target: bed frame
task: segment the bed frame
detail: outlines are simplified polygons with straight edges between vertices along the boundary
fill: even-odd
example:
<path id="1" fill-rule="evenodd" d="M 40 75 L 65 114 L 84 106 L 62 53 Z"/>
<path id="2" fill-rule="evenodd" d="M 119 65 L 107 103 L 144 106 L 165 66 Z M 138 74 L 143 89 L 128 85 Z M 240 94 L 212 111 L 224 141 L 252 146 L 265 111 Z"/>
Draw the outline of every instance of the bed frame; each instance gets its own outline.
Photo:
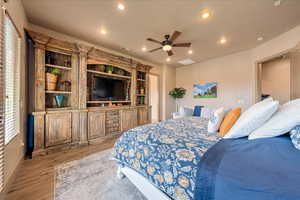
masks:
<path id="1" fill-rule="evenodd" d="M 171 198 L 166 195 L 166 194 L 156 187 L 151 183 L 144 177 L 138 173 L 134 170 L 127 167 L 124 167 L 118 166 L 117 177 L 120 179 L 124 178 L 126 176 L 139 190 L 148 200 L 172 200 Z"/>

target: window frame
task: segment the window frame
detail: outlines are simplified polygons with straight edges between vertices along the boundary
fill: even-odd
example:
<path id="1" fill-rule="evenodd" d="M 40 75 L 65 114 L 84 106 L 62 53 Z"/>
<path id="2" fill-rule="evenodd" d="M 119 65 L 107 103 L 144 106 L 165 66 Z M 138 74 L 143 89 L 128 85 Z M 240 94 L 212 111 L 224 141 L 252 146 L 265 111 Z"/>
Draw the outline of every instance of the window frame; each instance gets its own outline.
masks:
<path id="1" fill-rule="evenodd" d="M 4 12 L 3 11 L 2 17 L 3 17 L 1 26 L 2 30 L 2 52 L 3 78 L 4 81 L 3 86 L 4 86 L 3 90 L 4 94 L 3 93 L 4 101 L 3 99 L 4 109 L 4 137 L 4 143 L 3 141 L 4 147 L 5 147 L 11 143 L 15 138 L 17 136 L 20 134 L 21 118 L 21 87 L 21 45 L 22 37 L 17 27 L 12 18 L 7 10 L 8 9 L 3 8 Z M 6 116 L 5 118 L 6 112 L 6 84 L 5 86 L 6 80 L 6 68 L 5 63 L 6 65 L 5 56 L 6 52 L 5 51 L 5 20 L 9 20 L 9 21 L 12 25 L 17 35 L 17 47 L 18 53 L 16 54 L 18 58 L 14 58 L 18 61 L 16 61 L 17 65 L 14 70 L 17 70 L 18 74 L 17 75 L 16 88 L 13 89 L 18 93 L 16 94 L 17 98 L 15 109 L 16 107 L 16 112 L 15 117 L 16 115 L 15 133 L 12 137 L 11 136 L 7 142 L 6 139 L 6 130 L 5 132 L 6 126 Z M 16 79 L 16 76 L 12 77 Z"/>

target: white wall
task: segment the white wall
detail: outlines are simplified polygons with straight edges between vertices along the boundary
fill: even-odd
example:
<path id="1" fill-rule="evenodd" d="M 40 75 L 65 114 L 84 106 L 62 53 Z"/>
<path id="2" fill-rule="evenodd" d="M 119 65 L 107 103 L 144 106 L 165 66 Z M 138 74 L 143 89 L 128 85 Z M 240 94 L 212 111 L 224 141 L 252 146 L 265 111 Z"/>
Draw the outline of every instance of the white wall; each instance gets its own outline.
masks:
<path id="1" fill-rule="evenodd" d="M 262 94 L 267 94 L 271 95 L 274 99 L 278 100 L 281 104 L 283 104 L 289 101 L 290 101 L 291 95 L 291 63 L 289 58 L 279 58 L 262 64 L 261 81 L 263 82 L 261 83 L 262 89 Z"/>
<path id="2" fill-rule="evenodd" d="M 187 96 L 179 103 L 183 105 L 194 105 L 198 104 L 206 106 L 215 107 L 225 106 L 228 107 L 240 106 L 245 109 L 256 102 L 256 87 L 257 83 L 256 78 L 256 63 L 288 51 L 296 46 L 300 41 L 300 26 L 297 27 L 271 40 L 266 42 L 255 48 L 247 51 L 236 53 L 231 55 L 213 59 L 199 63 L 184 67 L 180 67 L 176 69 L 176 87 L 183 87 L 187 89 Z M 205 82 L 218 82 L 218 99 L 192 99 L 192 88 L 194 83 L 202 83 Z"/>
<path id="3" fill-rule="evenodd" d="M 181 101 L 180 99 L 180 104 L 192 106 L 197 105 L 202 105 L 216 108 L 221 105 L 227 107 L 234 107 L 238 105 L 243 107 L 247 107 L 252 104 L 251 100 L 252 96 L 251 91 L 251 76 L 248 75 L 251 74 L 251 60 L 249 51 L 245 51 L 239 53 L 227 56 L 220 58 L 214 59 L 204 62 L 195 64 L 191 66 L 182 67 L 177 69 L 176 83 L 177 87 L 182 87 L 187 89 L 187 93 L 185 97 Z M 217 88 L 218 97 L 214 99 L 194 99 L 192 95 L 193 89 L 193 84 L 207 83 L 210 82 L 217 82 L 218 85 Z"/>
<path id="4" fill-rule="evenodd" d="M 7 9 L 18 29 L 22 33 L 21 50 L 21 98 L 20 107 L 21 121 L 20 132 L 10 143 L 5 146 L 5 150 L 4 159 L 5 160 L 4 167 L 4 181 L 6 185 L 13 174 L 16 168 L 23 157 L 24 153 L 24 145 L 23 147 L 24 142 L 26 125 L 26 80 L 26 69 L 25 58 L 26 54 L 25 49 L 25 44 L 24 29 L 27 25 L 27 19 L 24 10 L 23 6 L 20 0 L 10 0 L 5 5 L 1 0 L 1 6 L 4 5 Z"/>
<path id="5" fill-rule="evenodd" d="M 163 80 L 162 95 L 163 100 L 162 104 L 163 110 L 162 120 L 166 120 L 171 118 L 171 115 L 173 111 L 174 113 L 176 109 L 176 105 L 175 100 L 168 95 L 169 91 L 171 91 L 175 86 L 176 88 L 176 69 L 172 67 L 168 66 L 163 66 L 162 71 L 162 82 Z"/>

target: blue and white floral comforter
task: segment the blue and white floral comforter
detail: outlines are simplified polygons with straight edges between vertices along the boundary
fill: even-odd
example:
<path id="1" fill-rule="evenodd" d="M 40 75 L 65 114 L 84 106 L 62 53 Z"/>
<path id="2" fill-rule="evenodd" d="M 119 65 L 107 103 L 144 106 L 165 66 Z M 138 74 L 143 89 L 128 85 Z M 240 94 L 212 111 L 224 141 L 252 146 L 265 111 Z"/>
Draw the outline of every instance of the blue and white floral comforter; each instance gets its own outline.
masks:
<path id="1" fill-rule="evenodd" d="M 174 120 L 169 120 L 164 122 L 151 124 L 132 129 L 124 133 L 115 145 L 115 149 L 114 156 L 120 165 L 126 166 L 135 170 L 145 177 L 153 184 L 175 200 L 188 200 L 193 199 L 194 195 L 196 177 L 197 169 L 197 165 L 205 151 L 216 143 L 218 139 L 217 134 L 209 134 L 207 131 L 208 120 L 203 118 L 186 118 Z"/>

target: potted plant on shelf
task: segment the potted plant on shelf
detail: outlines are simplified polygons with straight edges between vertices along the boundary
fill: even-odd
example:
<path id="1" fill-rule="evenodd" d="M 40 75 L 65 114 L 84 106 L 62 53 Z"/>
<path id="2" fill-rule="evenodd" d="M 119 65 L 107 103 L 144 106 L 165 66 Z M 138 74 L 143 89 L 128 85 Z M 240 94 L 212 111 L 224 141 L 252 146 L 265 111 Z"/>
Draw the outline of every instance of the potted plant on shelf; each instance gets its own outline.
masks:
<path id="1" fill-rule="evenodd" d="M 59 69 L 55 69 L 51 68 L 46 72 L 46 90 L 52 90 L 52 91 L 56 89 L 57 79 L 58 81 L 58 75 L 60 74 L 60 70 Z"/>
<path id="2" fill-rule="evenodd" d="M 175 99 L 176 103 L 176 112 L 178 112 L 178 104 L 177 100 L 183 98 L 186 93 L 186 89 L 185 89 L 181 87 L 179 88 L 175 88 L 169 92 L 169 95 Z"/>
<path id="3" fill-rule="evenodd" d="M 112 74 L 114 70 L 114 67 L 110 65 L 107 65 L 106 68 L 107 73 Z"/>

